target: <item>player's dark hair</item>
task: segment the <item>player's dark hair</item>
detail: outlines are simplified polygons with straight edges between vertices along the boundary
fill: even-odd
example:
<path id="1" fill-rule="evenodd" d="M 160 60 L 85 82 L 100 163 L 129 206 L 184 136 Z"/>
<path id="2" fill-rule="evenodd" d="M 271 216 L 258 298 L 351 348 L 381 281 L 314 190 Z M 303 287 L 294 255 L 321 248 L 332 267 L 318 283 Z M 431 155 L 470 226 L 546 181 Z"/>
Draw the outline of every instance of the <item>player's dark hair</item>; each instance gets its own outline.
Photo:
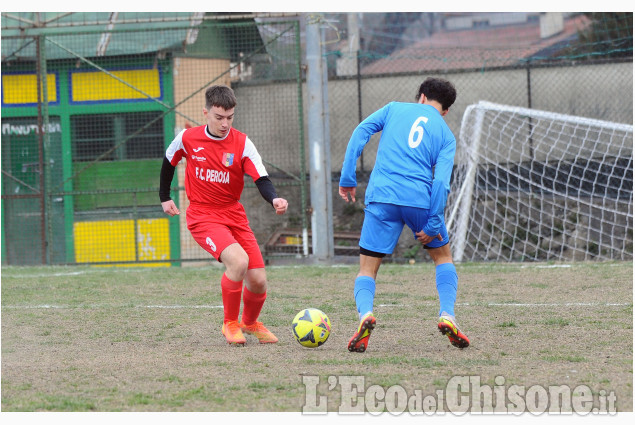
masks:
<path id="1" fill-rule="evenodd" d="M 445 79 L 437 78 L 433 78 L 429 77 L 421 85 L 418 92 L 417 98 L 418 100 L 423 93 L 428 100 L 437 100 L 441 105 L 443 110 L 448 110 L 456 100 L 456 90 L 453 84 Z"/>
<path id="2" fill-rule="evenodd" d="M 230 110 L 236 106 L 237 102 L 236 96 L 231 88 L 223 85 L 215 85 L 208 88 L 205 93 L 206 101 L 206 109 L 210 109 L 214 106 L 220 107 L 226 110 Z"/>

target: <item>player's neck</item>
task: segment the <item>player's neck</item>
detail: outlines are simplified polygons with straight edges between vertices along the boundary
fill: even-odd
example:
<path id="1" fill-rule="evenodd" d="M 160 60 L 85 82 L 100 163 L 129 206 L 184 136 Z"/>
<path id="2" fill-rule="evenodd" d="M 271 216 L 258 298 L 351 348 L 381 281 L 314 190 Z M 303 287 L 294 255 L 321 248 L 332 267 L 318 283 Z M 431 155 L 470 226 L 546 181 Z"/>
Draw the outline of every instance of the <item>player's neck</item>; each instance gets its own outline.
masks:
<path id="1" fill-rule="evenodd" d="M 439 113 L 442 113 L 443 109 L 441 103 L 435 100 L 429 100 L 425 99 L 427 100 L 422 104 L 431 106 L 433 107 L 439 111 Z"/>
<path id="2" fill-rule="evenodd" d="M 223 136 L 219 136 L 212 133 L 210 131 L 207 125 L 205 125 L 205 132 L 210 136 L 217 139 L 223 139 Z"/>

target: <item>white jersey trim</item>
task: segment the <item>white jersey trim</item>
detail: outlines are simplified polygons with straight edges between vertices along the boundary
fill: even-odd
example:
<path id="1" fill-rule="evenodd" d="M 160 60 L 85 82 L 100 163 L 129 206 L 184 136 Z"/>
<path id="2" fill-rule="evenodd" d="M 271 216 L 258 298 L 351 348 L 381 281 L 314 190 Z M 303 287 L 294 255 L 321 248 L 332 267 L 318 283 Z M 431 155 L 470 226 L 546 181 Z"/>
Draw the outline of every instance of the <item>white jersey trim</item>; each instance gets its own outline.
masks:
<path id="1" fill-rule="evenodd" d="M 244 150 L 242 158 L 248 157 L 254 165 L 258 173 L 259 177 L 269 176 L 262 161 L 262 159 L 255 146 L 253 142 L 247 137 L 246 137 Z"/>
<path id="2" fill-rule="evenodd" d="M 187 154 L 187 152 L 184 147 L 182 139 L 183 134 L 186 130 L 184 129 L 178 134 L 168 147 L 166 151 L 166 157 L 171 163 L 177 151 L 181 149 Z"/>

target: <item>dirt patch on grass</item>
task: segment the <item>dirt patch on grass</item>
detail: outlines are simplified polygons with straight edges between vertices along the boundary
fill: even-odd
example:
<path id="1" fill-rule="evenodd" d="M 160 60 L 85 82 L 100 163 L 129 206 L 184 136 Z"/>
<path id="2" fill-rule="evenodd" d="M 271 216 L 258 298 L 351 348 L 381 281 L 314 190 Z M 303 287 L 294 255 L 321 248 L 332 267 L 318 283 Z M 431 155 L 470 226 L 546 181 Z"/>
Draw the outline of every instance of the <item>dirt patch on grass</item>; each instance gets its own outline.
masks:
<path id="1" fill-rule="evenodd" d="M 303 376 L 319 377 L 318 394 L 325 396 L 329 411 L 344 410 L 341 385 L 329 386 L 329 377 L 362 377 L 365 390 L 374 385 L 387 389 L 397 384 L 409 394 L 433 395 L 456 376 L 478 376 L 482 385 L 525 386 L 586 385 L 592 390 L 596 407 L 600 393 L 615 392 L 618 411 L 632 411 L 632 262 L 555 267 L 544 265 L 459 265 L 459 292 L 456 310 L 458 322 L 473 342 L 467 350 L 457 350 L 435 329 L 438 310 L 432 265 L 385 265 L 380 271 L 375 302 L 378 323 L 366 353 L 349 353 L 345 348 L 357 322 L 351 290 L 357 267 L 271 267 L 268 272 L 271 290 L 261 318 L 281 340 L 276 345 L 260 345 L 250 336 L 245 347 L 229 347 L 220 333 L 222 314 L 219 283 L 221 271 L 215 268 L 124 271 L 110 270 L 47 277 L 14 269 L 2 270 L 2 411 L 301 411 L 307 402 Z M 329 314 L 334 329 L 327 343 L 318 349 L 305 349 L 293 340 L 290 322 L 299 309 L 316 306 Z"/>

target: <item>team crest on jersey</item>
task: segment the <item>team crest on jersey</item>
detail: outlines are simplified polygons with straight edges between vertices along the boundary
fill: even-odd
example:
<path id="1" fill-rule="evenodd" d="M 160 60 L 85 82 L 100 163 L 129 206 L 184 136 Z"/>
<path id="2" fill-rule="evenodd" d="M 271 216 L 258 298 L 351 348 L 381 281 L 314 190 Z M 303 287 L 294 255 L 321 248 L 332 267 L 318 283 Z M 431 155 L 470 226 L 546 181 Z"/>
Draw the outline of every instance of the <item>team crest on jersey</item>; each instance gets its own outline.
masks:
<path id="1" fill-rule="evenodd" d="M 223 164 L 228 167 L 232 165 L 233 164 L 234 154 L 232 153 L 224 153 L 223 156 Z"/>

